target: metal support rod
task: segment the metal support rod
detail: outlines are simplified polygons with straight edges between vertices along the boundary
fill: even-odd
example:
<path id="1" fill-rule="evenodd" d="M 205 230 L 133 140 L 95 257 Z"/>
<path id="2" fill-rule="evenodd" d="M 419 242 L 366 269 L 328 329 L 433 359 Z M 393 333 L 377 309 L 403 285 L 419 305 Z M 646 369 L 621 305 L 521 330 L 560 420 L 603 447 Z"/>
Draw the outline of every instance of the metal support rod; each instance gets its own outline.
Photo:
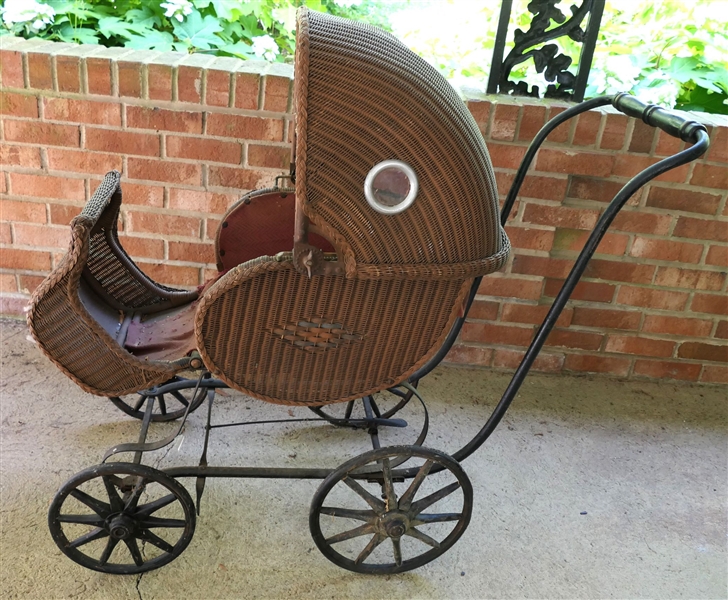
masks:
<path id="1" fill-rule="evenodd" d="M 137 444 L 142 445 L 145 443 L 151 421 L 155 398 L 153 396 L 148 398 L 147 404 L 141 426 Z M 142 454 L 141 450 L 134 453 L 133 462 L 135 464 L 141 464 Z"/>

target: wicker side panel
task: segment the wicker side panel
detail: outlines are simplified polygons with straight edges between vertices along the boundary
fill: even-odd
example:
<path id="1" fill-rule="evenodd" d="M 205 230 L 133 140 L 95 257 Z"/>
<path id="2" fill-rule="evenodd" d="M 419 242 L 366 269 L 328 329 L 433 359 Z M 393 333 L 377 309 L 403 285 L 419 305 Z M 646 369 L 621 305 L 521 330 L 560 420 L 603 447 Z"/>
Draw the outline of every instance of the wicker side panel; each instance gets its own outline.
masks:
<path id="1" fill-rule="evenodd" d="M 79 217 L 73 225 L 73 237 L 69 252 L 35 292 L 31 300 L 28 322 L 31 333 L 41 349 L 65 374 L 87 392 L 105 396 L 114 396 L 134 392 L 168 380 L 177 370 L 174 365 L 156 362 L 146 362 L 135 358 L 121 348 L 91 317 L 82 305 L 78 295 L 78 288 L 81 272 L 88 256 L 88 225 L 84 223 L 84 217 Z"/>
<path id="2" fill-rule="evenodd" d="M 299 13 L 296 66 L 297 155 L 296 190 L 303 209 L 313 223 L 328 234 L 327 227 L 344 237 L 357 263 L 384 264 L 435 264 L 469 262 L 492 256 L 502 248 L 498 224 L 497 190 L 490 159 L 477 125 L 459 97 L 441 75 L 392 36 L 367 25 L 302 9 Z M 382 215 L 368 206 L 363 191 L 364 180 L 371 167 L 386 159 L 399 159 L 411 165 L 419 179 L 419 194 L 413 205 L 398 215 Z"/>
<path id="3" fill-rule="evenodd" d="M 471 281 L 377 280 L 351 280 L 341 276 L 308 278 L 298 273 L 291 264 L 260 260 L 236 268 L 219 280 L 201 299 L 196 322 L 197 344 L 206 366 L 233 387 L 264 400 L 279 404 L 318 405 L 352 399 L 390 386 L 403 380 L 438 349 L 456 317 Z"/>

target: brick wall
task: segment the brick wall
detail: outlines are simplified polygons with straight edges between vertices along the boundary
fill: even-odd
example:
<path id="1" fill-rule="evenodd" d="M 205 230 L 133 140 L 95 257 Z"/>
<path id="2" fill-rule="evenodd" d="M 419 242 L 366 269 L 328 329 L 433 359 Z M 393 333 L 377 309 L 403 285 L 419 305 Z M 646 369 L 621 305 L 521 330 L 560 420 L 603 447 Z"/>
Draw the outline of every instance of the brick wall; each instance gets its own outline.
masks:
<path id="1" fill-rule="evenodd" d="M 0 194 L 0 312 L 20 314 L 31 292 L 61 257 L 69 240 L 68 226 L 108 169 L 122 170 L 124 198 L 120 231 L 122 242 L 144 271 L 158 281 L 177 286 L 197 286 L 215 273 L 212 241 L 222 212 L 246 190 L 267 186 L 289 165 L 291 67 L 230 59 L 0 38 Z M 701 114 L 714 142 L 705 158 L 663 176 L 630 199 L 603 242 L 535 366 L 537 370 L 605 373 L 625 377 L 668 378 L 715 383 L 728 381 L 728 298 L 726 291 L 728 256 L 728 119 Z M 606 110 L 590 112 L 556 130 L 539 154 L 507 227 L 515 251 L 504 272 L 486 277 L 460 338 L 448 361 L 510 369 L 517 363 L 602 209 L 625 181 L 639 170 L 682 147 L 681 143 L 632 119 Z M 563 104 L 496 98 L 469 101 L 469 107 L 488 142 L 502 197 L 506 193 L 525 148 L 545 120 L 563 109 Z"/>

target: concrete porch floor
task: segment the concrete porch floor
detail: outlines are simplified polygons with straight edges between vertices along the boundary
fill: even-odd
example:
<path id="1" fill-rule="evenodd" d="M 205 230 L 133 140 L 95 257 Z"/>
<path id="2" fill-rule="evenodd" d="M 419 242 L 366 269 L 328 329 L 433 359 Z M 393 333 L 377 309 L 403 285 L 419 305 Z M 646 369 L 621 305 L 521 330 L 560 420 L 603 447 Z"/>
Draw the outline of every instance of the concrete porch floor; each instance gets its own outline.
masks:
<path id="1" fill-rule="evenodd" d="M 62 555 L 49 535 L 45 517 L 54 492 L 76 472 L 98 463 L 108 446 L 136 440 L 138 422 L 124 415 L 108 401 L 85 394 L 53 366 L 28 340 L 23 322 L 2 320 L 2 374 L 0 386 L 0 596 L 7 598 L 205 599 L 224 598 L 727 598 L 728 594 L 728 554 L 726 544 L 728 484 L 728 405 L 725 388 L 651 382 L 624 382 L 604 378 L 531 375 L 498 430 L 476 454 L 462 463 L 476 491 L 473 518 L 461 541 L 434 562 L 406 574 L 382 577 L 358 575 L 336 567 L 318 552 L 308 530 L 309 505 L 318 481 L 208 480 L 194 537 L 185 552 L 169 565 L 140 576 L 109 576 L 84 569 Z M 343 431 L 329 425 L 308 423 L 221 431 L 209 448 L 211 465 L 336 466 L 368 447 L 360 432 Z M 476 433 L 507 385 L 509 374 L 442 367 L 421 384 L 430 411 L 431 427 L 426 445 L 451 453 Z M 307 410 L 268 405 L 226 390 L 214 403 L 220 419 L 311 417 Z M 148 457 L 144 462 L 161 468 L 198 462 L 205 410 L 191 414 L 182 442 Z M 164 423 L 152 428 L 150 439 L 161 439 L 173 426 Z M 194 497 L 194 480 L 181 480 Z"/>

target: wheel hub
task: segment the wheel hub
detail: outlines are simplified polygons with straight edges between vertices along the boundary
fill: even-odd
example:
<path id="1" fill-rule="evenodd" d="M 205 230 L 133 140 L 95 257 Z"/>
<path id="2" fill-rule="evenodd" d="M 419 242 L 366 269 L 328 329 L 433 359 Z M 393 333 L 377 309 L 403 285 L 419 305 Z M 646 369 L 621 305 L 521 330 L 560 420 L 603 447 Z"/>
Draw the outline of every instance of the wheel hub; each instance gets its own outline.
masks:
<path id="1" fill-rule="evenodd" d="M 410 523 L 407 514 L 400 511 L 390 511 L 378 518 L 378 528 L 381 533 L 391 538 L 398 539 L 404 535 L 410 527 Z"/>
<path id="2" fill-rule="evenodd" d="M 107 528 L 111 537 L 120 540 L 128 539 L 133 536 L 136 528 L 135 522 L 131 517 L 121 514 L 112 517 L 108 521 Z"/>

